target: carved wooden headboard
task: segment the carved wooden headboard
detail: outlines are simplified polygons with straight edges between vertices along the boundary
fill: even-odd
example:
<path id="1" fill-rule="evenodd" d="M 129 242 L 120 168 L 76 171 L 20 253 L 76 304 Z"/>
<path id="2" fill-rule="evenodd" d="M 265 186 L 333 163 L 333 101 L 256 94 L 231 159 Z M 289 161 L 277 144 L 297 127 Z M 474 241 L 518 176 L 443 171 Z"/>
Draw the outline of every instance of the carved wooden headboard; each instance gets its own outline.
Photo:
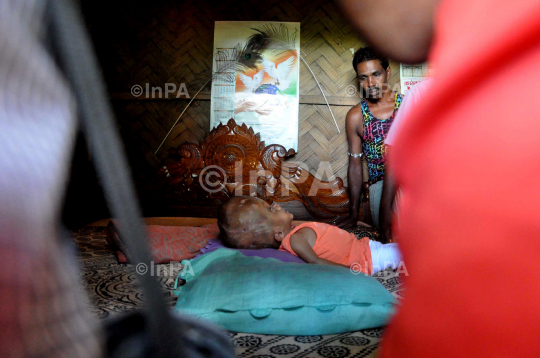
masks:
<path id="1" fill-rule="evenodd" d="M 254 195 L 268 202 L 286 202 L 297 201 L 302 203 L 309 214 L 317 220 L 330 222 L 349 213 L 349 196 L 341 178 L 330 181 L 321 181 L 297 164 L 284 161 L 295 154 L 294 150 L 287 151 L 282 145 L 272 144 L 267 146 L 260 139 L 260 135 L 244 124 L 240 126 L 232 119 L 225 125 L 221 124 L 212 130 L 199 144 L 185 143 L 176 148 L 171 148 L 165 165 L 158 172 L 157 184 L 154 188 L 159 196 L 169 208 L 179 208 L 178 213 L 185 216 L 215 216 L 218 206 L 234 195 Z"/>

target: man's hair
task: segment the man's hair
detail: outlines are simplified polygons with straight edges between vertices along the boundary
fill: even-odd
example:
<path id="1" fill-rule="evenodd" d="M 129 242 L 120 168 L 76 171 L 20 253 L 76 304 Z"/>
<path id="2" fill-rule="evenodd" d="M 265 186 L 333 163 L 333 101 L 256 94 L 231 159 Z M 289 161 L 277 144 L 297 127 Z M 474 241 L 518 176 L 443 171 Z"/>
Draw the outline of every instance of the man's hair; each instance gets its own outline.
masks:
<path id="1" fill-rule="evenodd" d="M 368 46 L 358 49 L 354 55 L 352 64 L 355 71 L 358 76 L 358 70 L 357 68 L 359 63 L 374 60 L 379 60 L 384 70 L 385 70 L 389 67 L 389 63 L 388 59 L 377 54 L 373 48 Z"/>
<path id="2" fill-rule="evenodd" d="M 241 205 L 244 200 L 249 200 L 249 197 L 233 197 L 224 203 L 220 209 L 218 216 L 218 225 L 220 232 L 220 236 L 225 246 L 233 248 L 238 248 L 240 242 L 246 239 L 250 240 L 254 244 L 256 244 L 256 240 L 259 235 L 266 235 L 271 233 L 271 229 L 265 224 L 266 218 L 258 213 L 257 211 L 250 211 L 249 215 L 256 215 L 256 225 L 248 226 L 242 225 L 239 219 L 243 212 Z"/>

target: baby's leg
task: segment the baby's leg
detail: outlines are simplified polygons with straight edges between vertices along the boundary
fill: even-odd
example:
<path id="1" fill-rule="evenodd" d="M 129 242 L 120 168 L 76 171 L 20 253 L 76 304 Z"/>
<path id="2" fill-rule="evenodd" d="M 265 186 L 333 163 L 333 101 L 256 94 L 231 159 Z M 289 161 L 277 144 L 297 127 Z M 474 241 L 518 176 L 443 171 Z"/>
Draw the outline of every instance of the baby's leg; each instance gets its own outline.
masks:
<path id="1" fill-rule="evenodd" d="M 397 243 L 383 244 L 379 242 L 370 240 L 369 244 L 371 251 L 372 260 L 373 268 L 373 273 L 384 270 L 388 268 L 397 269 L 402 259 Z"/>

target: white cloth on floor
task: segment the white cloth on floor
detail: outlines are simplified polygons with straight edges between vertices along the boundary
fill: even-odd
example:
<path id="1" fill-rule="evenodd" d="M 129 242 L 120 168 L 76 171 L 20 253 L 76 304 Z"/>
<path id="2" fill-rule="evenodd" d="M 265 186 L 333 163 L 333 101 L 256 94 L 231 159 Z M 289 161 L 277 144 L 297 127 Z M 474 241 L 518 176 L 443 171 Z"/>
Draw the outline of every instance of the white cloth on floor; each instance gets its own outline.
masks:
<path id="1" fill-rule="evenodd" d="M 372 260 L 373 268 L 373 273 L 384 270 L 388 268 L 397 269 L 399 265 L 402 260 L 402 256 L 397 243 L 393 243 L 383 244 L 377 241 L 370 240 L 369 244 L 371 251 Z"/>

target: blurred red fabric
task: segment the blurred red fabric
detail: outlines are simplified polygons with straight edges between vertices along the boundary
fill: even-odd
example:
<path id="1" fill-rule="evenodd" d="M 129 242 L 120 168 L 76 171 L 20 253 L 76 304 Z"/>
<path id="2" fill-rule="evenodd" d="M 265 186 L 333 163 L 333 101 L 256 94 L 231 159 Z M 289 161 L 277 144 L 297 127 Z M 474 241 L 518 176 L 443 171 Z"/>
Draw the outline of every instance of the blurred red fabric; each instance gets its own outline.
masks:
<path id="1" fill-rule="evenodd" d="M 510 2 L 482 0 L 469 1 L 443 0 L 438 10 L 435 41 L 431 56 L 436 72 L 432 91 L 427 95 L 423 105 L 412 110 L 391 154 L 402 193 L 398 234 L 408 273 L 403 303 L 389 327 L 381 347 L 381 357 L 540 357 L 540 311 L 537 306 L 540 301 L 540 217 L 540 122 L 536 89 L 540 81 L 540 1 L 519 0 Z"/>
<path id="2" fill-rule="evenodd" d="M 202 227 L 174 226 L 147 225 L 146 228 L 149 246 L 152 258 L 156 264 L 163 263 L 168 263 L 172 261 L 180 261 L 193 258 L 204 248 L 210 239 L 215 239 L 219 237 L 219 230 L 216 223 Z M 107 228 L 107 240 L 115 252 L 119 262 L 124 263 L 128 262 L 126 250 L 119 235 L 115 223 L 111 220 Z"/>

